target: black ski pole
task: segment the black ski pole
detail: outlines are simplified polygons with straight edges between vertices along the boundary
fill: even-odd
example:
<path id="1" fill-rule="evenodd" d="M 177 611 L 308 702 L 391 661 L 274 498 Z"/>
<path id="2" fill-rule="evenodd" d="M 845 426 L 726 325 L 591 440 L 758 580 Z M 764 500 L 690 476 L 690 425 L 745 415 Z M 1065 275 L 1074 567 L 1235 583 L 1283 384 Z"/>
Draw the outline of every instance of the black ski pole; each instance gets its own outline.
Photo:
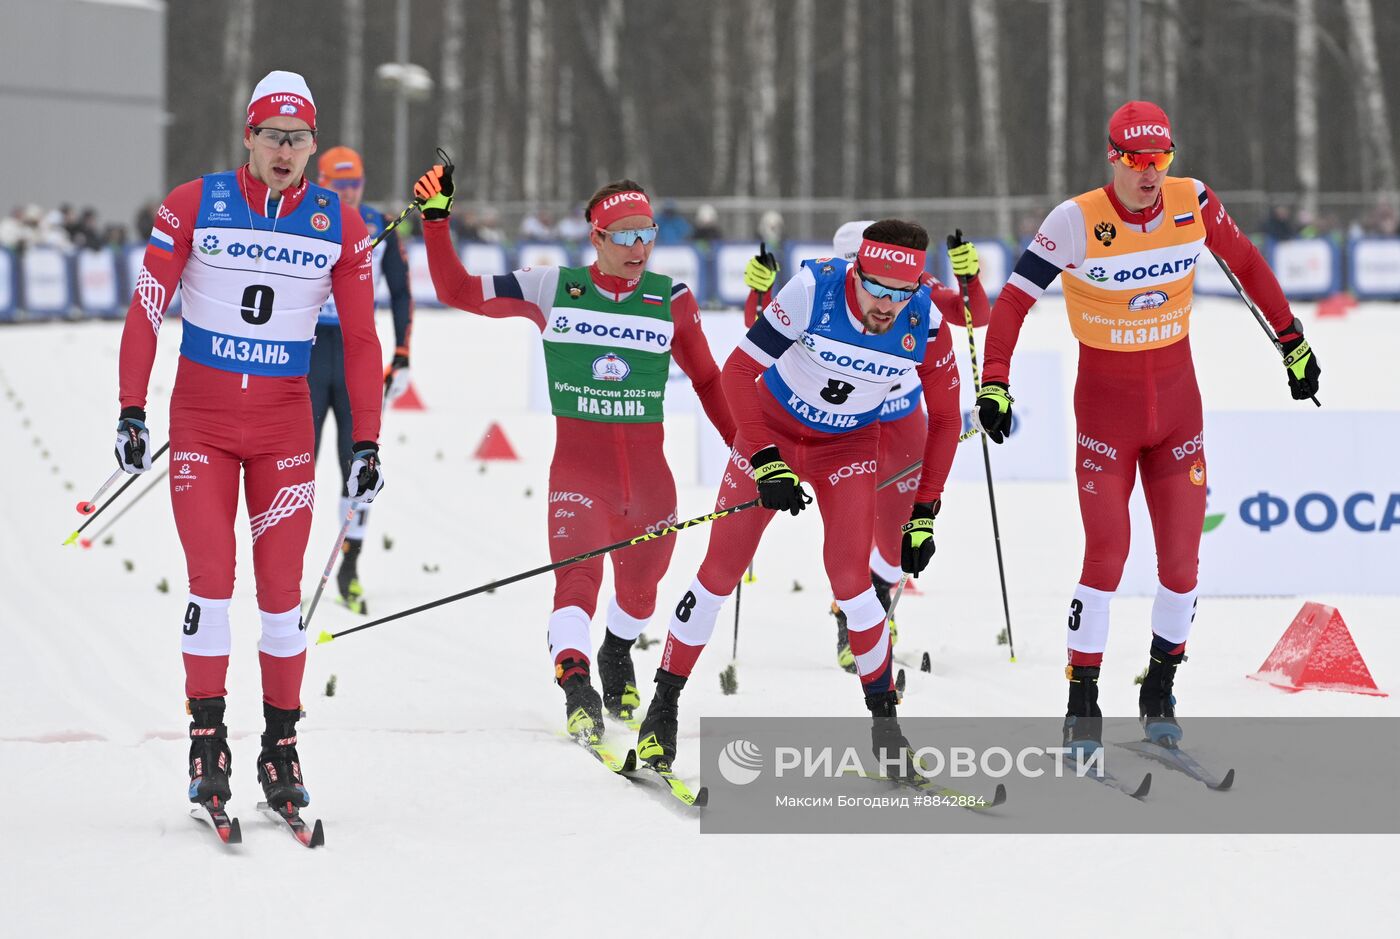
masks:
<path id="1" fill-rule="evenodd" d="M 103 505 L 90 515 L 85 522 L 62 543 L 65 546 L 75 543 L 82 532 L 131 486 L 142 474 L 134 474 L 111 495 Z M 169 447 L 168 440 L 152 455 L 152 462 L 159 459 Z"/>
<path id="2" fill-rule="evenodd" d="M 1009 602 L 994 491 L 989 448 L 985 433 L 981 439 L 994 535 L 1006 626 L 1007 639 L 1012 663 L 1016 661 L 1009 608 Z M 980 393 L 981 383 L 976 353 L 973 317 L 971 313 L 967 278 L 958 277 L 968 336 L 970 359 L 974 382 L 974 393 Z M 962 243 L 960 229 L 955 234 L 947 236 L 947 245 L 950 250 Z"/>
<path id="3" fill-rule="evenodd" d="M 1256 305 L 1244 290 L 1240 282 L 1222 258 L 1212 252 L 1219 265 L 1224 272 L 1234 288 L 1250 310 L 1256 320 L 1278 352 L 1286 361 L 1287 355 L 1276 335 Z M 1309 397 L 1317 407 L 1321 407 L 1320 401 L 1314 395 Z"/>
<path id="4" fill-rule="evenodd" d="M 158 484 L 168 473 L 167 467 L 150 480 L 150 484 L 135 495 L 132 500 L 128 503 L 90 538 L 80 538 L 79 543 L 83 548 L 88 549 L 108 531 L 132 508 L 140 502 L 143 497 L 158 488 Z"/>
<path id="5" fill-rule="evenodd" d="M 334 633 L 322 631 L 316 640 L 318 644 L 323 644 L 343 636 L 371 628 L 446 604 L 460 600 L 567 566 L 607 554 L 637 544 L 676 534 L 689 528 L 715 521 L 758 506 L 761 500 L 755 498 L 732 507 L 683 521 L 659 531 L 647 533 L 559 561 L 548 564 L 421 605 L 363 624 Z M 921 460 L 913 463 L 880 484 L 877 489 L 885 488 L 923 464 Z"/>

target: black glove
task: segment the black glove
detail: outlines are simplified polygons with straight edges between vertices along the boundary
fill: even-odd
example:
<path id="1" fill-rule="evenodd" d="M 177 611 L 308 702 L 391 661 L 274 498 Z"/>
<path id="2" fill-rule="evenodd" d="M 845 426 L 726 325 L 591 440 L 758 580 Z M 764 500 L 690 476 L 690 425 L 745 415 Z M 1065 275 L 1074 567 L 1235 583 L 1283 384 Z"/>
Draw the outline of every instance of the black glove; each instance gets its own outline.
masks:
<path id="1" fill-rule="evenodd" d="M 765 508 L 777 511 L 787 511 L 796 517 L 811 500 L 801 487 L 797 475 L 782 459 L 776 446 L 768 446 L 753 455 L 752 462 L 761 505 Z"/>
<path id="2" fill-rule="evenodd" d="M 121 409 L 117 426 L 117 434 L 115 454 L 119 467 L 128 474 L 140 474 L 150 470 L 152 463 L 149 434 L 145 422 L 146 416 L 143 408 L 132 406 Z"/>
<path id="3" fill-rule="evenodd" d="M 435 165 L 418 179 L 414 186 L 414 200 L 420 208 L 422 216 L 425 220 L 445 219 L 449 217 L 454 192 L 453 175 L 454 166 L 449 162 Z"/>
<path id="4" fill-rule="evenodd" d="M 1284 361 L 1291 393 L 1294 400 L 1306 400 L 1315 396 L 1319 387 L 1320 368 L 1316 358 L 1302 332 L 1302 326 L 1295 317 L 1289 328 L 1278 335 L 1284 356 Z"/>
<path id="5" fill-rule="evenodd" d="M 392 403 L 408 390 L 410 378 L 409 358 L 406 351 L 400 346 L 395 351 L 391 362 L 385 371 L 384 382 L 384 399 L 386 403 Z"/>
<path id="6" fill-rule="evenodd" d="M 352 461 L 349 478 L 346 487 L 346 494 L 355 504 L 369 505 L 383 488 L 384 483 L 377 442 L 358 442 L 352 445 Z"/>
<path id="7" fill-rule="evenodd" d="M 976 398 L 974 411 L 977 425 L 993 442 L 1000 444 L 1010 432 L 1012 423 L 1011 404 L 1015 401 L 1009 394 L 1008 386 L 999 382 L 988 382 L 983 384 Z"/>
<path id="8" fill-rule="evenodd" d="M 935 553 L 936 548 L 933 536 L 933 521 L 941 507 L 941 500 L 937 499 L 930 503 L 915 503 L 909 521 L 902 526 L 901 557 L 901 570 L 917 577 L 927 566 Z"/>

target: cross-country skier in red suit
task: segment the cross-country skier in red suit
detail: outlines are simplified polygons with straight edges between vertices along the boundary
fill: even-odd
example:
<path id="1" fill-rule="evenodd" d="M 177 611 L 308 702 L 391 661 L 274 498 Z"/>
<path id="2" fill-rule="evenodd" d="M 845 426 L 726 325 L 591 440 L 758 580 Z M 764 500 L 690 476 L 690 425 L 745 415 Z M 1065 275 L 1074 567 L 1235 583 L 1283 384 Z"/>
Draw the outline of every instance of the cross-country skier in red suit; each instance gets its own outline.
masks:
<path id="1" fill-rule="evenodd" d="M 870 580 L 884 609 L 890 609 L 891 589 L 901 576 L 900 556 L 901 527 L 910 515 L 922 468 L 916 467 L 875 495 L 876 520 L 870 558 Z M 881 409 L 879 454 L 877 460 L 883 480 L 921 459 L 930 423 L 922 405 L 923 383 L 905 380 L 892 388 Z M 968 278 L 968 300 L 975 327 L 986 326 L 990 319 L 990 304 L 978 277 L 979 263 L 975 245 L 960 238 L 957 246 L 948 251 L 955 275 Z M 776 261 L 770 253 L 752 257 L 745 271 L 745 283 L 751 288 L 745 307 L 745 325 L 752 327 L 759 310 L 771 300 L 771 289 L 778 273 Z M 967 325 L 960 291 L 947 287 L 926 271 L 922 277 L 933 303 L 951 331 L 945 342 Z M 959 373 L 950 343 L 933 364 L 943 369 L 947 395 L 930 416 L 935 423 L 954 420 L 958 410 Z M 874 222 L 869 220 L 844 223 L 833 237 L 833 256 L 854 262 L 865 229 Z M 851 652 L 846 615 L 834 601 L 831 609 L 837 620 L 837 663 L 848 672 L 856 672 L 855 655 Z M 898 642 L 897 625 L 891 620 L 891 644 Z M 956 439 L 946 445 L 956 447 Z"/>
<path id="2" fill-rule="evenodd" d="M 977 422 L 999 444 L 1011 425 L 1010 362 L 1022 322 L 1043 291 L 1060 275 L 1072 331 L 1081 344 L 1074 402 L 1077 424 L 1076 477 L 1085 536 L 1083 568 L 1068 611 L 1069 695 L 1064 734 L 1069 745 L 1088 753 L 1100 747 L 1102 722 L 1096 687 L 1109 629 L 1109 604 L 1118 586 L 1129 548 L 1129 496 L 1140 474 L 1152 522 L 1160 582 L 1152 611 L 1148 670 L 1139 695 L 1140 716 L 1149 740 L 1172 747 L 1180 738 L 1173 683 L 1195 615 L 1199 548 L 1205 512 L 1207 474 L 1202 435 L 1202 407 L 1188 340 L 1196 265 L 1212 263 L 1211 251 L 1223 259 L 1267 317 L 1283 346 L 1288 380 L 1294 398 L 1306 399 L 1317 391 L 1320 369 L 1277 281 L 1253 244 L 1240 232 L 1216 195 L 1200 180 L 1167 176 L 1176 150 L 1168 118 L 1156 104 L 1134 100 L 1117 109 L 1107 125 L 1112 182 L 1061 203 L 1046 218 L 997 300 L 988 334 L 985 380 L 977 400 Z"/>
<path id="3" fill-rule="evenodd" d="M 422 208 L 429 266 L 438 298 L 445 304 L 493 318 L 526 318 L 541 331 L 553 413 L 556 417 L 556 447 L 550 471 L 549 540 L 551 559 L 561 560 L 599 546 L 661 528 L 676 521 L 676 488 L 662 449 L 665 390 L 671 357 L 690 379 L 708 417 L 727 443 L 734 441 L 734 425 L 722 391 L 719 372 L 705 338 L 695 297 L 685 285 L 645 270 L 657 232 L 649 199 L 638 184 L 627 179 L 605 185 L 589 201 L 585 214 L 598 260 L 587 267 L 534 267 L 495 277 L 468 274 L 452 247 L 448 218 L 453 190 L 452 167 L 435 167 L 414 186 Z M 630 650 L 654 611 L 657 586 L 669 563 L 675 540 L 664 537 L 612 554 L 616 594 L 606 614 L 606 633 L 598 654 L 602 698 L 590 681 L 590 627 L 604 570 L 601 557 L 558 569 L 548 635 L 555 678 L 565 694 L 567 732 L 582 740 L 594 741 L 603 735 L 602 707 L 633 727 L 640 702 Z"/>
<path id="4" fill-rule="evenodd" d="M 374 328 L 369 239 L 359 213 L 343 205 L 334 191 L 309 184 L 303 170 L 316 149 L 315 104 L 301 75 L 274 70 L 258 83 L 248 107 L 244 138 L 250 162 L 236 170 L 211 174 L 176 187 L 159 207 L 125 323 L 120 352 L 120 405 L 116 457 L 130 474 L 149 470 L 151 453 L 144 408 L 160 325 L 178 284 L 183 300 L 181 351 L 170 411 L 170 481 L 174 515 L 188 565 L 189 595 L 181 630 L 191 735 L 189 799 L 216 806 L 229 798 L 230 756 L 224 719 L 235 559 L 234 524 L 241 480 L 252 530 L 254 574 L 261 627 L 259 646 L 266 726 L 256 772 L 269 805 L 308 804 L 296 747 L 306 643 L 300 617 L 300 581 L 314 498 L 313 426 L 306 375 L 318 309 L 332 293 L 340 315 L 356 442 L 347 495 L 368 504 L 382 487 L 378 451 L 382 382 L 380 346 Z"/>
<path id="5" fill-rule="evenodd" d="M 874 529 L 881 409 L 893 385 L 919 378 L 928 401 L 930 416 L 921 480 L 901 545 L 901 570 L 916 574 L 926 567 L 934 552 L 932 529 L 960 427 L 956 390 L 936 362 L 952 349 L 923 281 L 928 235 L 918 224 L 889 218 L 867 226 L 855 262 L 834 258 L 807 261 L 766 308 L 723 367 L 724 388 L 740 429 L 716 503 L 717 510 L 759 497 L 764 509 L 800 513 L 807 499 L 799 484 L 799 474 L 814 486 L 825 529 L 823 556 L 832 591 L 847 615 L 851 642 L 867 706 L 874 718 L 873 745 L 880 757 L 903 755 L 907 745 L 897 724 L 885 612 L 870 581 L 866 557 Z M 774 513 L 752 510 L 716 521 L 702 567 L 672 615 L 653 697 L 639 733 L 638 756 L 662 770 L 675 759 L 679 695 L 712 633 L 721 608 L 736 586 Z"/>

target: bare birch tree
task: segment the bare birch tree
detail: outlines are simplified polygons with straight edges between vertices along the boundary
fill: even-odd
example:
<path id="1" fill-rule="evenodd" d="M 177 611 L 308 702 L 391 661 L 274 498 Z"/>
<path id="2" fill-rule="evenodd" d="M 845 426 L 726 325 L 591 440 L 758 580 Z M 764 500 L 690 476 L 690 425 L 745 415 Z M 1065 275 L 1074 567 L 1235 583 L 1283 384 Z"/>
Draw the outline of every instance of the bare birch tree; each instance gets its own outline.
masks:
<path id="1" fill-rule="evenodd" d="M 1319 185 L 1317 87 L 1317 27 L 1314 0 L 1295 0 L 1295 61 L 1294 80 L 1295 98 L 1294 107 L 1297 180 L 1301 191 L 1300 210 L 1315 220 L 1318 206 L 1317 199 Z"/>
<path id="2" fill-rule="evenodd" d="M 1068 101 L 1067 0 L 1048 0 L 1048 62 L 1047 107 L 1048 138 L 1047 145 L 1047 194 L 1058 199 L 1067 187 L 1068 132 Z"/>
<path id="3" fill-rule="evenodd" d="M 1127 28 L 1125 3 L 1109 2 L 1102 6 L 1103 36 L 1103 47 L 1102 58 L 1105 117 L 1110 114 L 1126 100 L 1127 76 Z"/>
<path id="4" fill-rule="evenodd" d="M 520 103 L 518 70 L 519 54 L 518 32 L 516 18 L 517 7 L 513 0 L 497 0 L 497 15 L 499 52 L 496 58 L 500 82 L 497 91 L 496 121 L 494 127 L 483 127 L 483 133 L 493 133 L 495 137 L 492 171 L 494 199 L 511 199 L 518 191 L 519 163 L 515 156 L 518 148 L 512 132 L 517 125 Z"/>
<path id="5" fill-rule="evenodd" d="M 523 157 L 521 169 L 523 198 L 528 202 L 538 203 L 543 197 L 544 141 L 544 128 L 547 115 L 549 82 L 546 73 L 546 23 L 543 0 L 528 0 L 527 16 L 525 100 Z"/>
<path id="6" fill-rule="evenodd" d="M 1393 209 L 1400 206 L 1392 138 L 1389 125 L 1385 88 L 1379 65 L 1371 0 L 1344 0 L 1349 30 L 1349 51 L 1355 65 L 1353 88 L 1356 95 L 1363 170 L 1362 188 L 1374 191 L 1382 202 Z"/>
<path id="7" fill-rule="evenodd" d="M 599 68 L 605 88 L 618 113 L 621 138 L 622 161 L 619 172 L 640 179 L 645 186 L 650 176 L 649 153 L 641 142 L 636 99 L 631 84 L 622 80 L 619 51 L 622 29 L 625 21 L 623 0 L 606 0 L 599 18 Z"/>
<path id="8" fill-rule="evenodd" d="M 753 161 L 753 193 L 761 198 L 779 195 L 773 168 L 773 126 L 776 113 L 775 43 L 774 26 L 776 15 L 773 0 L 750 0 L 751 20 L 746 31 L 746 41 L 748 45 L 748 60 L 753 76 L 753 90 L 749 97 L 753 102 L 746 112 L 750 115 L 750 137 Z"/>
<path id="9" fill-rule="evenodd" d="M 716 7 L 710 25 L 711 106 L 712 110 L 710 191 L 716 193 L 735 191 L 728 186 L 733 149 L 733 131 L 731 119 L 729 45 L 727 35 L 731 0 L 714 0 Z"/>
<path id="10" fill-rule="evenodd" d="M 475 172 L 473 178 L 476 188 L 476 199 L 480 202 L 486 202 L 491 196 L 493 181 L 493 166 L 496 159 L 496 137 L 498 98 L 498 59 L 501 54 L 499 42 L 486 41 L 475 79 L 478 90 L 480 108 L 475 132 Z"/>
<path id="11" fill-rule="evenodd" d="M 466 143 L 465 123 L 465 88 L 463 68 L 463 57 L 465 34 L 465 0 L 445 0 L 443 10 L 443 23 L 440 80 L 441 94 L 437 111 L 438 121 L 437 136 L 439 145 L 456 158 Z"/>
<path id="12" fill-rule="evenodd" d="M 252 91 L 252 81 L 250 76 L 254 15 L 254 0 L 231 0 L 228 4 L 224 38 L 224 72 L 228 81 L 231 127 L 242 127 L 246 124 L 248 102 Z M 222 165 L 225 161 L 225 154 L 231 154 L 233 165 L 240 165 L 246 161 L 246 152 L 239 136 L 228 142 L 220 141 L 215 150 L 219 155 L 213 165 Z"/>
<path id="13" fill-rule="evenodd" d="M 853 201 L 858 195 L 857 184 L 860 132 L 859 70 L 861 61 L 859 40 L 860 32 L 859 3 L 848 2 L 843 5 L 842 44 L 842 125 L 843 129 L 842 148 L 842 197 Z"/>
<path id="14" fill-rule="evenodd" d="M 981 137 L 988 169 L 991 193 L 995 198 L 995 216 L 998 237 L 1008 238 L 1013 234 L 1009 201 L 1009 168 L 1002 121 L 999 42 L 1001 34 L 996 0 L 973 0 L 970 12 L 979 90 Z"/>
<path id="15" fill-rule="evenodd" d="M 559 70 L 555 152 L 556 158 L 556 172 L 555 191 L 557 198 L 575 200 L 580 196 L 575 190 L 574 169 L 574 109 L 573 64 L 570 58 L 566 55 L 560 57 Z"/>
<path id="16" fill-rule="evenodd" d="M 893 11 L 897 82 L 895 116 L 894 188 L 896 197 L 906 198 L 911 194 L 913 174 L 914 85 L 917 68 L 914 59 L 914 27 L 911 0 L 895 0 Z"/>
<path id="17" fill-rule="evenodd" d="M 363 131 L 364 77 L 365 73 L 364 46 L 365 13 L 363 0 L 343 0 L 343 14 L 346 38 L 344 49 L 344 75 L 340 139 L 344 144 L 358 151 L 362 149 Z"/>
<path id="18" fill-rule="evenodd" d="M 795 45 L 793 114 L 794 118 L 794 133 L 795 195 L 806 200 L 813 195 L 814 174 L 813 103 L 812 91 L 815 78 L 813 72 L 814 0 L 796 0 L 792 29 L 796 32 Z"/>

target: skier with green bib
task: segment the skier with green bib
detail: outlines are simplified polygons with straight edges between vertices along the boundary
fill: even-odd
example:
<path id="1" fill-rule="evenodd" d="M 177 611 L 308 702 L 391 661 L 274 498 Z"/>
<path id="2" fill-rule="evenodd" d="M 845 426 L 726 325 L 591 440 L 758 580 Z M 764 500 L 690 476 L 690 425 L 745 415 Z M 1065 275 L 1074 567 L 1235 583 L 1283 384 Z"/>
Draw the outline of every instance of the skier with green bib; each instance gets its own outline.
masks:
<path id="1" fill-rule="evenodd" d="M 551 466 L 548 528 L 551 560 L 558 561 L 608 543 L 660 529 L 677 521 L 675 483 L 663 452 L 664 395 L 672 356 L 691 381 L 708 418 L 729 445 L 736 428 L 723 396 L 719 371 L 702 330 L 697 300 L 687 286 L 645 269 L 657 234 L 650 202 L 641 185 L 626 179 L 604 185 L 589 200 L 585 213 L 597 261 L 586 267 L 530 267 L 499 276 L 475 276 L 465 270 L 450 240 L 449 217 L 453 194 L 452 167 L 438 165 L 418 179 L 414 192 L 421 209 L 429 267 L 439 301 L 457 308 L 495 318 L 524 317 L 541 329 L 552 409 L 556 419 L 556 446 Z M 630 649 L 654 612 L 658 584 L 669 563 L 675 540 L 664 537 L 611 554 L 616 592 L 605 617 L 606 633 L 597 657 L 603 696 L 592 687 L 590 676 L 590 628 L 604 571 L 602 557 L 558 569 L 548 634 L 555 679 L 564 692 L 569 734 L 594 743 L 603 735 L 603 708 L 635 729 L 634 712 L 640 705 Z"/>

